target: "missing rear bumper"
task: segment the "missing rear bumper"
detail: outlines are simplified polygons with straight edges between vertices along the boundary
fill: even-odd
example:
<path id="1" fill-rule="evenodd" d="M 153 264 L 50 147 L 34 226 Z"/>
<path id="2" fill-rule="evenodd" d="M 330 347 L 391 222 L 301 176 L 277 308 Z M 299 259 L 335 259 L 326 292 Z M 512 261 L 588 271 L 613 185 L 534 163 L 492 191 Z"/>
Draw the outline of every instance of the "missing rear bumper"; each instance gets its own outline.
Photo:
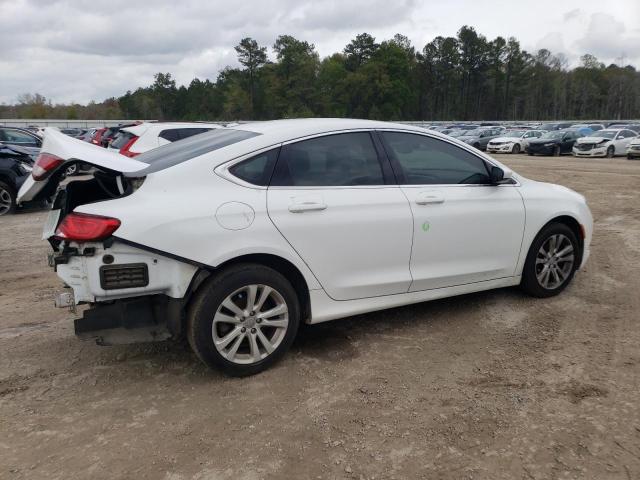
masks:
<path id="1" fill-rule="evenodd" d="M 96 304 L 83 312 L 83 317 L 74 321 L 75 333 L 80 339 L 94 339 L 98 345 L 111 345 L 161 341 L 178 337 L 181 329 L 183 309 L 181 300 L 174 299 L 163 295 L 156 295 L 117 300 L 107 304 Z"/>

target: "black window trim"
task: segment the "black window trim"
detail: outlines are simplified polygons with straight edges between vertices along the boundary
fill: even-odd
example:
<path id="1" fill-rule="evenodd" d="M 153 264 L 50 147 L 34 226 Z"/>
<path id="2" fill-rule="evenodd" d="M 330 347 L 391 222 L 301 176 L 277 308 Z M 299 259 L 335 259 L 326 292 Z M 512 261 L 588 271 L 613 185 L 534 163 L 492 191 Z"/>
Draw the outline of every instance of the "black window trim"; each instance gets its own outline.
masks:
<path id="1" fill-rule="evenodd" d="M 379 140 L 375 129 L 369 128 L 356 128 L 348 129 L 334 130 L 291 139 L 281 143 L 280 147 L 300 142 L 317 138 L 343 134 L 356 133 L 368 133 L 374 146 L 381 169 L 384 183 L 377 185 L 354 185 L 298 186 L 287 186 L 271 185 L 271 180 L 267 188 L 271 189 L 292 190 L 290 189 L 302 190 L 320 190 L 343 189 L 372 189 L 387 188 L 391 186 L 398 186 L 397 179 L 391 166 L 387 155 Z M 276 162 L 276 166 L 272 173 L 272 179 L 280 159 L 278 155 Z M 260 188 L 257 185 L 253 188 Z"/>
<path id="2" fill-rule="evenodd" d="M 515 187 L 520 185 L 517 179 L 513 178 L 511 183 L 502 183 L 497 185 L 489 184 L 479 184 L 475 183 L 471 184 L 413 184 L 405 183 L 405 175 L 402 167 L 386 152 L 389 147 L 380 132 L 392 132 L 414 134 L 441 141 L 464 150 L 478 158 L 483 162 L 489 174 L 490 167 L 494 167 L 503 168 L 489 159 L 483 156 L 474 148 L 466 144 L 461 145 L 446 138 L 434 135 L 427 131 L 423 132 L 419 131 L 394 128 L 376 128 L 375 135 L 385 150 L 385 154 L 389 163 L 392 168 L 397 180 L 397 184 L 402 187 L 426 187 L 430 188 L 435 187 Z"/>
<path id="3" fill-rule="evenodd" d="M 242 155 L 234 158 L 221 164 L 214 168 L 214 173 L 224 179 L 241 186 L 254 189 L 266 190 L 271 182 L 271 178 L 275 169 L 275 166 L 280 155 L 281 147 L 285 144 L 281 143 L 277 143 Z M 267 186 L 253 184 L 242 179 L 234 175 L 230 170 L 233 167 L 238 164 L 251 159 L 257 156 L 275 149 L 278 150 L 277 156 L 270 167 L 271 171 L 269 175 L 269 180 Z"/>

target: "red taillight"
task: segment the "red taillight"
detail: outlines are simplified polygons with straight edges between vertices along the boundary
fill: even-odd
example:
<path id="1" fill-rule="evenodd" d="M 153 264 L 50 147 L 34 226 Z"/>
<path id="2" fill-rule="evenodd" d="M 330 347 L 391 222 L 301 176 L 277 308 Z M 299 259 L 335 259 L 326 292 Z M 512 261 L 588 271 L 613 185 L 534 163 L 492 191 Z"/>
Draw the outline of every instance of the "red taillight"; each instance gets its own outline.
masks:
<path id="1" fill-rule="evenodd" d="M 140 138 L 138 136 L 134 136 L 120 149 L 119 153 L 128 157 L 134 157 L 138 155 L 140 153 L 132 152 L 130 150 L 131 146 Z"/>
<path id="2" fill-rule="evenodd" d="M 45 152 L 41 152 L 38 156 L 35 164 L 33 168 L 32 173 L 33 178 L 37 181 L 43 180 L 49 176 L 52 171 L 62 164 L 64 160 L 54 155 Z"/>
<path id="3" fill-rule="evenodd" d="M 78 213 L 69 213 L 62 221 L 59 225 L 55 233 L 55 237 L 62 239 L 82 242 L 91 241 L 97 241 L 108 237 L 119 228 L 120 222 L 118 219 L 94 215 Z"/>

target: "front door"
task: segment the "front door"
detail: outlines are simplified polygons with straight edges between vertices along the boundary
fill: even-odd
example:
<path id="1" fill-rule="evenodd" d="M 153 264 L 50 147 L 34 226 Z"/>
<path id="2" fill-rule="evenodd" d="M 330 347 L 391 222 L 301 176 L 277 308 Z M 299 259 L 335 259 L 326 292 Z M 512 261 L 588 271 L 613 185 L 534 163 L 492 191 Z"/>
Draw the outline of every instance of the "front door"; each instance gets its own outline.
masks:
<path id="1" fill-rule="evenodd" d="M 409 266 L 413 229 L 412 215 L 407 199 L 399 187 L 393 184 L 389 168 L 374 145 L 370 132 L 363 131 L 320 136 L 283 146 L 267 194 L 268 213 L 277 228 L 307 264 L 329 296 L 337 301 L 408 292 L 411 281 Z"/>
<path id="2" fill-rule="evenodd" d="M 489 185 L 488 171 L 485 161 L 467 150 L 448 142 L 427 136 L 398 132 L 383 131 L 381 135 L 386 149 L 401 179 L 402 189 L 410 202 L 414 223 L 414 237 L 410 264 L 413 282 L 409 290 L 417 291 L 465 284 L 513 276 L 517 265 L 523 236 L 525 216 L 523 201 L 514 185 Z"/>

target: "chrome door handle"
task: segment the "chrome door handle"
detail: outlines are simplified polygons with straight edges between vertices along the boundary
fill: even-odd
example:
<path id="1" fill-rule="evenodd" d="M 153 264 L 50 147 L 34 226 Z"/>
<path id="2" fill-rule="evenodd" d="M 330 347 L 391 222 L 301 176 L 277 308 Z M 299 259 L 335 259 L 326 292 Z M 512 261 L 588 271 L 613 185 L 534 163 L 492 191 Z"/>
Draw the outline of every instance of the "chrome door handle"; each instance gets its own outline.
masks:
<path id="1" fill-rule="evenodd" d="M 327 205 L 323 203 L 319 202 L 303 202 L 299 203 L 295 203 L 289 206 L 289 211 L 293 213 L 301 213 L 309 211 L 321 211 L 326 209 Z"/>
<path id="2" fill-rule="evenodd" d="M 440 204 L 445 202 L 444 197 L 440 195 L 420 195 L 416 198 L 415 203 L 419 205 L 436 204 Z"/>

